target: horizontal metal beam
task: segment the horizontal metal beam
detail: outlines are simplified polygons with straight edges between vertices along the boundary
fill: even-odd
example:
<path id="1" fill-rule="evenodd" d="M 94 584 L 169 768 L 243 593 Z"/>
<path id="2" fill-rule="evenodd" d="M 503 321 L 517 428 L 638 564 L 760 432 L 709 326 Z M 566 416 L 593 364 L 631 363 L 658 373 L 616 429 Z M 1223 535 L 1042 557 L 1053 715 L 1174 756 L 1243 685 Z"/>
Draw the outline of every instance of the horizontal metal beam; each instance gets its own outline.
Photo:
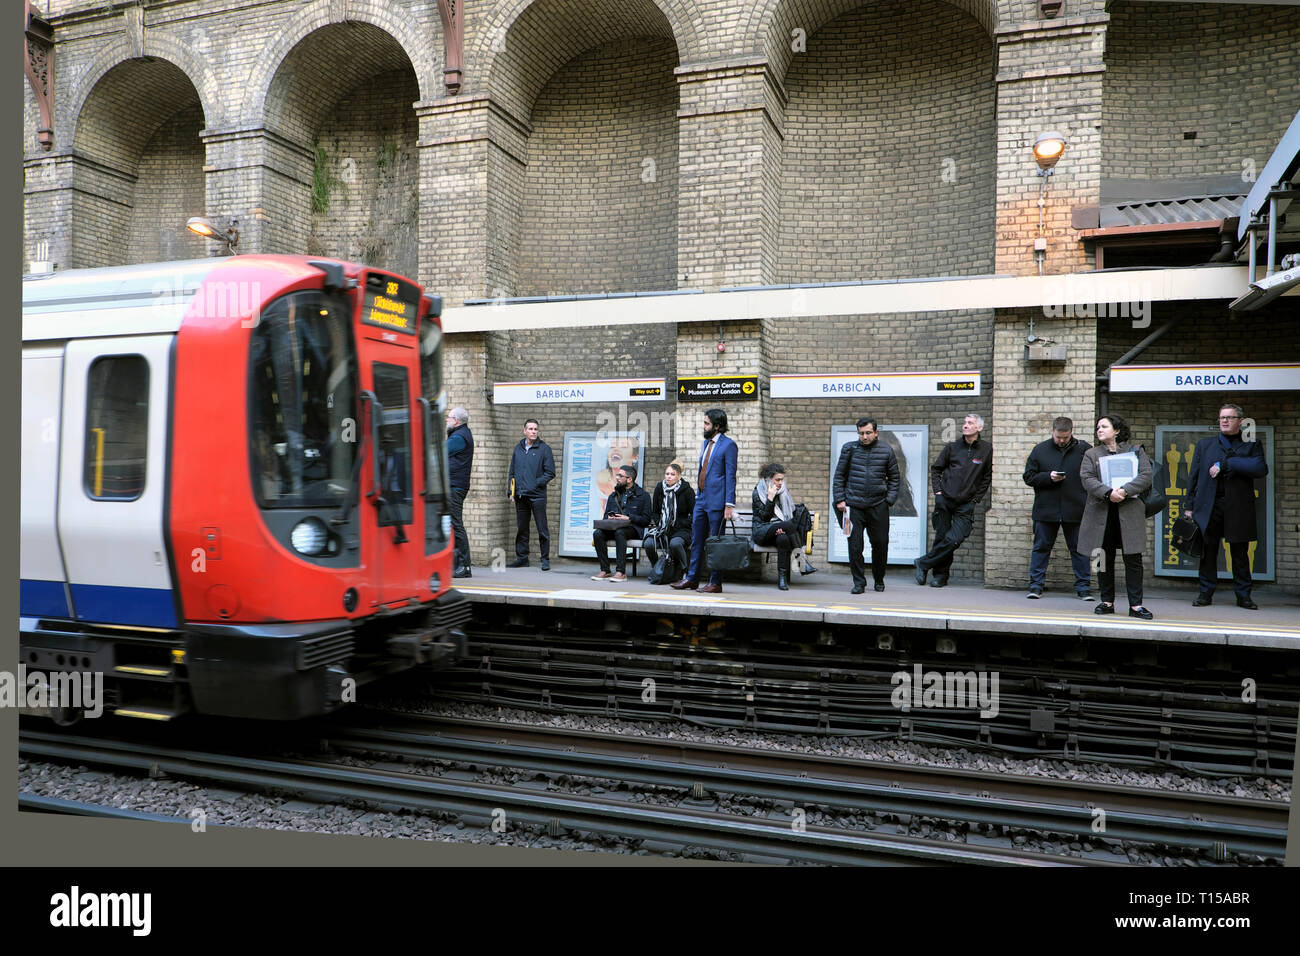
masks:
<path id="1" fill-rule="evenodd" d="M 1006 308 L 1045 308 L 1092 303 L 1233 300 L 1250 284 L 1245 266 L 1208 266 L 1204 267 L 1111 271 L 1050 276 L 986 276 L 875 281 L 850 285 L 749 289 L 683 295 L 675 292 L 616 298 L 599 297 L 520 303 L 505 302 L 443 309 L 442 324 L 447 333 L 684 322 L 752 321 L 757 319 L 976 310 Z"/>

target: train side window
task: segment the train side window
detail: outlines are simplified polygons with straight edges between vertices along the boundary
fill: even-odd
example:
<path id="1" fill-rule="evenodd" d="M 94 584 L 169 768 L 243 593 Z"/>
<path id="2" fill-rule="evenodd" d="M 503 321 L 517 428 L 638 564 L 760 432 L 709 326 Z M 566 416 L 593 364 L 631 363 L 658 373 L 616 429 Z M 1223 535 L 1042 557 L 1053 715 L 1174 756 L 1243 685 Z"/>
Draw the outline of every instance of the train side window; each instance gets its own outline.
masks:
<path id="1" fill-rule="evenodd" d="M 86 494 L 96 500 L 136 500 L 144 493 L 146 479 L 149 407 L 149 368 L 147 360 L 141 355 L 114 355 L 95 359 L 88 372 L 87 405 L 83 481 Z"/>

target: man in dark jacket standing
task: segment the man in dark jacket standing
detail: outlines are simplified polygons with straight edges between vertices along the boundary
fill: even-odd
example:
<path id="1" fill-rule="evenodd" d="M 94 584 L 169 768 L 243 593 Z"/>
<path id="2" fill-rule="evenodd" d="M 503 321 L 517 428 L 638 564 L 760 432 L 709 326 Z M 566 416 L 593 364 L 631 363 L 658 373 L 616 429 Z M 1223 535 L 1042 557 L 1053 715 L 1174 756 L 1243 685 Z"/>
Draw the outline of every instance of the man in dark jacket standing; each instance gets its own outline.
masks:
<path id="1" fill-rule="evenodd" d="M 626 581 L 625 568 L 628 540 L 643 539 L 645 530 L 651 523 L 651 497 L 636 483 L 637 469 L 630 465 L 621 465 L 615 476 L 615 489 L 607 498 L 604 519 L 627 519 L 630 523 L 625 527 L 612 531 L 595 528 L 593 534 L 593 543 L 602 570 L 591 579 L 619 582 Z M 615 571 L 611 575 L 608 544 L 611 539 L 615 542 Z"/>
<path id="2" fill-rule="evenodd" d="M 863 417 L 857 421 L 858 441 L 846 443 L 843 447 L 834 473 L 833 494 L 836 509 L 843 515 L 847 511 L 851 524 L 848 545 L 850 566 L 853 579 L 852 594 L 862 594 L 865 589 L 865 566 L 863 556 L 863 533 L 865 528 L 872 550 L 872 571 L 875 591 L 884 591 L 889 534 L 889 509 L 898 497 L 900 485 L 900 471 L 895 454 L 887 443 L 879 441 L 878 425 L 874 419 Z"/>
<path id="3" fill-rule="evenodd" d="M 1257 540 L 1255 480 L 1266 476 L 1269 471 L 1259 442 L 1244 440 L 1241 434 L 1243 411 L 1238 405 L 1228 404 L 1220 408 L 1218 419 L 1220 435 L 1201 439 L 1196 445 L 1190 470 L 1187 498 L 1193 505 L 1185 514 L 1194 518 L 1203 533 L 1204 545 L 1199 566 L 1199 594 L 1193 603 L 1196 607 L 1210 605 L 1218 581 L 1218 556 L 1222 542 L 1226 540 L 1230 549 L 1234 589 L 1238 606 L 1252 610 L 1259 608 L 1251 597 L 1252 582 L 1250 568 L 1249 543 Z"/>
<path id="4" fill-rule="evenodd" d="M 546 513 L 546 486 L 556 475 L 553 454 L 548 444 L 539 438 L 540 426 L 536 419 L 528 419 L 524 428 L 524 436 L 514 448 L 509 469 L 509 493 L 516 506 L 517 530 L 515 545 L 517 557 L 508 567 L 519 568 L 529 566 L 529 515 L 536 520 L 542 571 L 550 570 L 549 551 L 550 539 Z"/>
<path id="5" fill-rule="evenodd" d="M 468 425 L 468 411 L 462 407 L 456 407 L 449 412 L 446 420 L 447 436 L 447 456 L 449 481 L 448 510 L 452 525 L 454 541 L 454 564 L 453 577 L 458 578 L 472 577 L 470 551 L 463 521 L 463 505 L 469 490 L 474 451 L 473 437 Z"/>
<path id="6" fill-rule="evenodd" d="M 927 572 L 934 571 L 931 587 L 946 587 L 954 552 L 973 530 L 974 508 L 990 488 L 993 450 L 991 444 L 980 437 L 985 423 L 980 415 L 970 414 L 964 417 L 961 438 L 945 445 L 931 468 L 932 486 L 935 497 L 934 525 L 935 536 L 932 548 L 914 562 L 917 584 L 925 584 Z"/>
<path id="7" fill-rule="evenodd" d="M 1079 473 L 1084 453 L 1091 448 L 1090 443 L 1074 438 L 1072 420 L 1063 416 L 1055 419 L 1052 426 L 1052 438 L 1036 445 L 1028 457 L 1023 477 L 1024 482 L 1035 490 L 1033 510 L 1034 541 L 1030 567 L 1028 599 L 1038 599 L 1043 593 L 1049 559 L 1059 530 L 1063 529 L 1075 577 L 1075 592 L 1084 601 L 1094 600 L 1090 590 L 1091 571 L 1088 556 L 1078 552 L 1078 536 L 1086 496 Z"/>

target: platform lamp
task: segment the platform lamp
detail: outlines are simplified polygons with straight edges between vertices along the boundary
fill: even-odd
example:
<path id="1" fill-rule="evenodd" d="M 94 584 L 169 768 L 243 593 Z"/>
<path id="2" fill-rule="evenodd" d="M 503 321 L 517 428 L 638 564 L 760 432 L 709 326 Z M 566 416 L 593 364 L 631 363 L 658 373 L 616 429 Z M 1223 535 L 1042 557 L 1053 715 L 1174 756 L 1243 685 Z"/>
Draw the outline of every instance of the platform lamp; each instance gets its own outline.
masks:
<path id="1" fill-rule="evenodd" d="M 224 230 L 220 229 L 209 220 L 202 217 L 191 217 L 185 225 L 188 230 L 200 236 L 222 242 L 224 245 L 223 254 L 230 255 L 235 253 L 239 239 L 239 233 L 237 227 L 237 220 L 232 220 Z"/>
<path id="2" fill-rule="evenodd" d="M 1066 149 L 1066 141 L 1062 132 L 1050 131 L 1042 134 L 1035 140 L 1032 151 L 1035 161 L 1039 168 L 1037 175 L 1041 178 L 1039 200 L 1039 223 L 1038 234 L 1034 246 L 1034 257 L 1038 268 L 1039 276 L 1043 274 L 1046 251 L 1046 240 L 1044 233 L 1045 200 L 1048 178 L 1053 174 L 1054 168 Z"/>
<path id="3" fill-rule="evenodd" d="M 1039 276 L 1044 274 L 1047 245 L 1045 230 L 1045 207 L 1048 178 L 1053 174 L 1054 168 L 1066 149 L 1066 140 L 1063 134 L 1057 131 L 1048 131 L 1039 135 L 1033 144 L 1032 153 L 1038 168 L 1037 174 L 1040 178 L 1038 234 L 1034 242 L 1034 258 Z M 1066 347 L 1041 340 L 1035 334 L 1033 316 L 1031 312 L 1026 351 L 1026 360 L 1057 362 L 1064 361 L 1066 357 Z"/>

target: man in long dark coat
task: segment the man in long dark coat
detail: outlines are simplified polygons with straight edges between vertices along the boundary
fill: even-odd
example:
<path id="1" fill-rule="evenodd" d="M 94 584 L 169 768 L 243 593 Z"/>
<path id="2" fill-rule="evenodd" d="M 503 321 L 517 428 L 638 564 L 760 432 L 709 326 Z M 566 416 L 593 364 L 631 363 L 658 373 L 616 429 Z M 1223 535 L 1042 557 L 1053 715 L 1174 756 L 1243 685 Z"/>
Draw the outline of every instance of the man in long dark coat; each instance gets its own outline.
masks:
<path id="1" fill-rule="evenodd" d="M 1185 513 L 1193 518 L 1202 531 L 1204 546 L 1199 566 L 1199 593 L 1193 604 L 1197 606 L 1211 605 L 1218 578 L 1218 556 L 1222 541 L 1226 540 L 1230 549 L 1234 589 L 1238 606 L 1253 610 L 1258 607 L 1251 598 L 1251 577 L 1248 544 L 1257 539 L 1255 495 L 1255 480 L 1269 474 L 1261 445 L 1255 441 L 1245 441 L 1241 434 L 1243 411 L 1238 405 L 1228 404 L 1220 408 L 1218 419 L 1220 435 L 1201 439 L 1196 445 L 1189 476 L 1188 498 L 1193 506 Z"/>

